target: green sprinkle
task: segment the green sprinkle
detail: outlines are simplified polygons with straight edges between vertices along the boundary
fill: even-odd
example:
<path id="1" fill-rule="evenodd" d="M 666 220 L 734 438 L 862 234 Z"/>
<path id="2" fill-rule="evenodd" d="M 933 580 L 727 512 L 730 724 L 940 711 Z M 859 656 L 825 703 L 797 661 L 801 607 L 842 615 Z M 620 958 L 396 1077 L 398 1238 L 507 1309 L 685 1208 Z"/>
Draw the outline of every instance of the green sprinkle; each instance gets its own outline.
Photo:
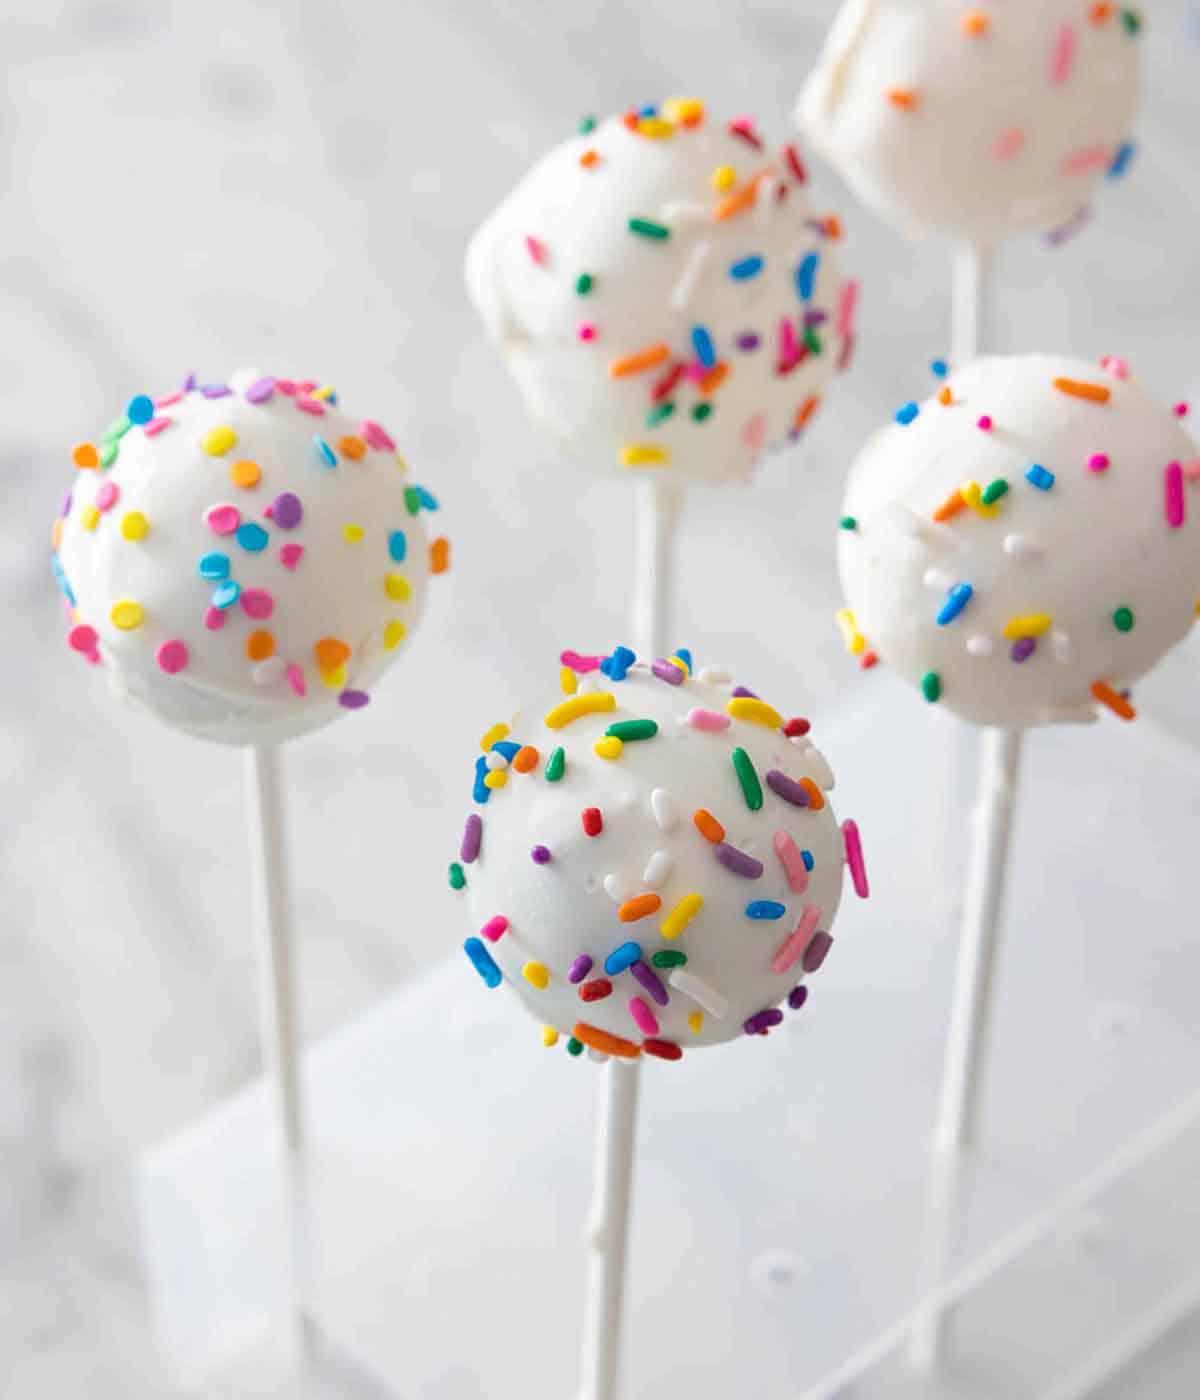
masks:
<path id="1" fill-rule="evenodd" d="M 457 862 L 452 862 L 449 866 L 448 874 L 450 887 L 455 890 L 462 890 L 466 885 L 466 878 L 462 866 Z"/>
<path id="2" fill-rule="evenodd" d="M 549 782 L 558 782 L 562 777 L 565 770 L 565 752 L 561 746 L 554 749 L 547 762 L 545 770 L 545 779 Z"/>
<path id="3" fill-rule="evenodd" d="M 101 440 L 106 443 L 114 440 L 118 440 L 131 430 L 132 424 L 126 415 L 114 421 L 104 432 Z"/>
<path id="4" fill-rule="evenodd" d="M 657 222 L 637 217 L 631 217 L 628 222 L 629 232 L 658 241 L 664 241 L 670 238 L 670 229 L 666 226 Z"/>
<path id="5" fill-rule="evenodd" d="M 671 417 L 675 411 L 675 404 L 670 401 L 665 401 L 654 406 L 647 414 L 646 423 L 648 427 L 653 427 Z"/>
<path id="6" fill-rule="evenodd" d="M 1128 632 L 1133 629 L 1135 620 L 1132 610 L 1126 606 L 1121 606 L 1113 612 L 1112 620 L 1116 628 L 1122 632 Z"/>
<path id="7" fill-rule="evenodd" d="M 658 732 L 659 727 L 656 721 L 648 719 L 614 722 L 606 728 L 605 733 L 606 737 L 615 737 L 625 742 L 648 739 L 654 737 Z"/>
<path id="8" fill-rule="evenodd" d="M 937 702 L 940 698 L 942 693 L 942 685 L 940 677 L 936 672 L 928 671 L 921 677 L 921 688 L 926 700 L 931 703 Z"/>
<path id="9" fill-rule="evenodd" d="M 1007 494 L 1009 487 L 1007 480 L 999 478 L 990 483 L 982 492 L 980 498 L 982 504 L 990 506 Z"/>
<path id="10" fill-rule="evenodd" d="M 110 468 L 116 460 L 119 454 L 119 440 L 113 440 L 103 444 L 99 456 L 99 463 L 101 468 Z"/>
<path id="11" fill-rule="evenodd" d="M 853 531 L 857 529 L 857 518 L 847 515 L 840 518 L 840 528 L 849 531 Z"/>
<path id="12" fill-rule="evenodd" d="M 567 1040 L 567 1050 L 570 1055 L 577 1057 L 581 1054 L 584 1048 L 583 1043 L 573 1036 Z"/>
<path id="13" fill-rule="evenodd" d="M 597 124 L 597 118 L 593 115 L 586 115 L 580 121 L 578 125 L 578 134 L 585 135 L 594 130 Z"/>
<path id="14" fill-rule="evenodd" d="M 703 422 L 713 413 L 713 405 L 705 401 L 696 404 L 691 411 L 691 415 L 694 421 L 699 422 Z"/>
<path id="15" fill-rule="evenodd" d="M 1127 9 L 1122 11 L 1122 21 L 1127 32 L 1131 35 L 1137 36 L 1142 30 L 1143 22 L 1141 14 L 1133 10 Z"/>
<path id="16" fill-rule="evenodd" d="M 811 353 L 818 356 L 822 354 L 823 350 L 823 345 L 814 327 L 809 326 L 805 328 L 804 337 L 804 343 Z"/>
<path id="17" fill-rule="evenodd" d="M 749 756 L 744 749 L 739 747 L 734 750 L 731 756 L 734 769 L 742 790 L 743 796 L 749 809 L 753 811 L 761 810 L 763 803 L 763 792 L 757 773 Z"/>
<path id="18" fill-rule="evenodd" d="M 411 516 L 415 516 L 419 513 L 421 506 L 420 495 L 416 488 L 411 486 L 404 487 L 404 497 L 406 509 Z"/>
<path id="19" fill-rule="evenodd" d="M 577 294 L 581 296 L 587 295 L 594 288 L 594 277 L 588 273 L 581 273 L 576 280 L 575 289 Z"/>
<path id="20" fill-rule="evenodd" d="M 680 951 L 672 950 L 661 950 L 653 954 L 651 961 L 655 967 L 666 969 L 685 965 L 688 959 L 686 954 Z"/>

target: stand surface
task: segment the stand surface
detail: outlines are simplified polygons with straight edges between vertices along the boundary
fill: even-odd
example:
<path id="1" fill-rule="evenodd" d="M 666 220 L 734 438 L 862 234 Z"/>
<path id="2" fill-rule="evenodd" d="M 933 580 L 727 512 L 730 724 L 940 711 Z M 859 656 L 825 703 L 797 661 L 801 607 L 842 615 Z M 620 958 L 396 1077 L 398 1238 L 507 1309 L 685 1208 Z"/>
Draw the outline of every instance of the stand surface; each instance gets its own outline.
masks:
<path id="1" fill-rule="evenodd" d="M 961 1292 L 942 1373 L 922 1377 L 907 1366 L 903 1320 L 913 1309 L 932 1121 L 953 970 L 956 897 L 922 839 L 951 722 L 880 680 L 880 690 L 814 730 L 839 772 L 838 813 L 860 820 L 874 895 L 864 904 L 847 892 L 833 954 L 813 984 L 809 1005 L 766 1041 L 647 1066 L 632 1246 L 625 1393 L 692 1400 L 911 1397 L 1073 1400 L 1200 1302 L 1200 1103 L 1182 1108 L 1200 1085 L 1200 1037 L 1195 1030 L 1200 944 L 1192 889 L 1200 755 L 1148 724 L 1033 733 L 1016 821 L 1014 873 L 979 1148 L 969 1166 L 948 1289 Z M 548 1050 L 514 998 L 485 992 L 457 956 L 311 1048 L 304 1060 L 312 1123 L 317 1322 L 365 1379 L 360 1393 L 440 1400 L 569 1400 L 576 1381 L 596 1067 Z M 164 1343 L 184 1381 L 194 1381 L 260 1346 L 265 1319 L 283 1312 L 276 1265 L 283 1215 L 266 1149 L 268 1104 L 261 1083 L 240 1093 L 142 1159 L 140 1189 L 148 1270 Z M 904 746 L 877 723 L 880 703 L 907 717 Z M 447 943 L 460 931 L 448 896 Z"/>

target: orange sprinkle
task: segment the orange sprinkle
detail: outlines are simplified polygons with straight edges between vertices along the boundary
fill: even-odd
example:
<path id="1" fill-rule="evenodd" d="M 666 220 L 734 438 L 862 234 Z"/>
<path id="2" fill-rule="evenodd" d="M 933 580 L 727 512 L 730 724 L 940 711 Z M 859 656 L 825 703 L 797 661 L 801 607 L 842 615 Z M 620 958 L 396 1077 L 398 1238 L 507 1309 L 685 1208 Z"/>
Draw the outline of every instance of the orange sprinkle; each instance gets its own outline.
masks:
<path id="1" fill-rule="evenodd" d="M 941 388 L 938 393 L 938 399 L 939 403 L 948 406 L 953 404 L 953 395 L 950 387 L 947 385 Z"/>
<path id="2" fill-rule="evenodd" d="M 796 413 L 793 425 L 794 431 L 800 431 L 806 426 L 815 413 L 821 403 L 821 397 L 817 395 L 812 395 L 801 404 Z"/>
<path id="3" fill-rule="evenodd" d="M 759 185 L 769 174 L 768 169 L 755 174 L 744 184 L 735 190 L 716 205 L 713 212 L 714 220 L 723 221 L 740 213 L 755 203 Z"/>
<path id="4" fill-rule="evenodd" d="M 637 373 L 661 363 L 670 357 L 670 347 L 665 343 L 660 342 L 628 355 L 619 358 L 610 362 L 608 369 L 610 377 L 622 377 Z"/>
<path id="5" fill-rule="evenodd" d="M 822 221 L 823 232 L 826 238 L 832 241 L 838 241 L 843 237 L 844 229 L 841 219 L 837 214 L 828 214 Z"/>
<path id="6" fill-rule="evenodd" d="M 526 773 L 532 771 L 540 759 L 538 748 L 528 745 L 521 747 L 513 758 L 511 767 L 520 773 Z"/>
<path id="7" fill-rule="evenodd" d="M 960 491 L 956 491 L 934 511 L 933 516 L 934 521 L 940 523 L 947 521 L 966 507 L 966 503 Z"/>
<path id="8" fill-rule="evenodd" d="M 978 10 L 970 10 L 963 15 L 960 22 L 963 33 L 969 37 L 980 37 L 988 31 L 990 24 L 990 20 L 986 14 Z"/>
<path id="9" fill-rule="evenodd" d="M 725 829 L 707 809 L 696 809 L 693 815 L 693 822 L 701 834 L 715 845 L 725 840 Z"/>
<path id="10" fill-rule="evenodd" d="M 658 894 L 650 892 L 635 897 L 622 903 L 618 909 L 618 918 L 623 922 L 633 922 L 646 917 L 658 911 L 662 903 L 661 898 Z"/>
<path id="11" fill-rule="evenodd" d="M 870 669 L 877 665 L 879 659 L 877 653 L 868 650 L 862 654 L 859 660 L 860 668 L 864 670 Z"/>
<path id="12" fill-rule="evenodd" d="M 825 806 L 825 799 L 820 789 L 812 779 L 807 777 L 803 777 L 798 780 L 801 787 L 805 790 L 809 797 L 810 810 L 819 811 Z"/>
<path id="13" fill-rule="evenodd" d="M 1124 720 L 1132 720 L 1136 718 L 1136 712 L 1134 708 L 1126 699 L 1103 680 L 1096 680 L 1090 687 L 1092 696 L 1100 703 Z"/>
<path id="14" fill-rule="evenodd" d="M 449 568 L 450 558 L 450 543 L 446 537 L 437 537 L 431 542 L 430 551 L 430 571 L 434 574 L 444 573 Z"/>
<path id="15" fill-rule="evenodd" d="M 624 113 L 621 120 L 625 126 L 631 130 L 637 130 L 640 119 L 639 113 L 635 110 L 631 110 Z"/>
<path id="16" fill-rule="evenodd" d="M 72 454 L 72 460 L 75 466 L 81 469 L 90 469 L 97 468 L 99 464 L 99 457 L 96 447 L 90 443 L 81 443 L 74 448 Z"/>
<path id="17" fill-rule="evenodd" d="M 56 551 L 60 546 L 62 537 L 65 526 L 65 520 L 61 517 L 56 519 L 52 528 L 52 546 Z"/>
<path id="18" fill-rule="evenodd" d="M 261 471 L 257 463 L 249 460 L 242 460 L 230 465 L 230 478 L 234 485 L 245 489 L 249 489 L 257 485 L 261 478 Z"/>
<path id="19" fill-rule="evenodd" d="M 338 450 L 341 455 L 352 460 L 360 460 L 365 456 L 367 449 L 365 441 L 354 435 L 346 435 L 339 440 Z"/>
<path id="20" fill-rule="evenodd" d="M 257 662 L 266 660 L 275 654 L 275 639 L 269 631 L 263 630 L 256 630 L 247 637 L 245 645 L 246 653 L 249 660 Z"/>
<path id="21" fill-rule="evenodd" d="M 335 671 L 350 658 L 351 648 L 341 639 L 327 637 L 319 640 L 313 647 L 315 662 L 321 671 Z"/>
<path id="22" fill-rule="evenodd" d="M 1098 403 L 1107 403 L 1111 396 L 1111 390 L 1105 385 L 1063 378 L 1056 378 L 1053 382 L 1056 389 L 1067 395 Z"/>
<path id="23" fill-rule="evenodd" d="M 707 372 L 698 382 L 698 388 L 701 395 L 708 398 L 723 383 L 730 373 L 729 365 L 724 362 L 720 362 Z"/>
<path id="24" fill-rule="evenodd" d="M 889 102 L 897 108 L 908 111 L 914 110 L 919 106 L 920 98 L 919 94 L 915 89 L 901 88 L 892 88 L 887 90 L 886 95 Z"/>
<path id="25" fill-rule="evenodd" d="M 573 1034 L 576 1039 L 596 1050 L 619 1058 L 634 1059 L 640 1056 L 640 1047 L 632 1042 L 599 1029 L 585 1023 L 576 1023 L 573 1029 Z"/>
<path id="26" fill-rule="evenodd" d="M 1092 4 L 1089 14 L 1090 21 L 1096 25 L 1105 24 L 1113 15 L 1113 6 L 1105 0 L 1100 0 L 1100 3 Z"/>
<path id="27" fill-rule="evenodd" d="M 589 169 L 595 166 L 600 161 L 599 153 L 593 149 L 589 149 L 582 154 L 579 158 L 580 165 Z"/>

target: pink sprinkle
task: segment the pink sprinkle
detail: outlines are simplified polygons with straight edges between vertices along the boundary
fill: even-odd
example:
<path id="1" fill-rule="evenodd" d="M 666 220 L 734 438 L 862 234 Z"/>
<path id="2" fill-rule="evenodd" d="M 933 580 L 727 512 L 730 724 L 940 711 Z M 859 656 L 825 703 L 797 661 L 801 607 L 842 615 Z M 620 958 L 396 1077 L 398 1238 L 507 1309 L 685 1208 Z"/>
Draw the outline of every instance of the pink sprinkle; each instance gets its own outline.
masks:
<path id="1" fill-rule="evenodd" d="M 80 624 L 71 628 L 67 635 L 67 642 L 71 649 L 86 655 L 96 650 L 98 641 L 98 635 L 95 629 L 85 624 Z"/>
<path id="2" fill-rule="evenodd" d="M 781 943 L 771 964 L 772 973 L 784 974 L 804 953 L 821 917 L 821 908 L 816 905 L 808 905 L 804 909 L 797 926 Z"/>
<path id="3" fill-rule="evenodd" d="M 1181 528 L 1185 518 L 1185 503 L 1182 465 L 1178 462 L 1171 462 L 1164 471 L 1165 511 L 1168 526 L 1173 529 Z"/>
<path id="4" fill-rule="evenodd" d="M 1064 161 L 1064 172 L 1070 175 L 1084 174 L 1097 169 L 1109 167 L 1113 158 L 1110 147 L 1095 145 L 1077 150 L 1066 157 Z"/>
<path id="5" fill-rule="evenodd" d="M 486 922 L 480 931 L 483 936 L 494 943 L 509 929 L 509 921 L 504 915 L 496 915 Z"/>
<path id="6" fill-rule="evenodd" d="M 294 570 L 300 561 L 305 547 L 297 543 L 286 543 L 280 547 L 279 555 L 281 564 L 289 570 Z"/>
<path id="7" fill-rule="evenodd" d="M 1129 379 L 1130 369 L 1128 362 L 1121 357 L 1105 356 L 1100 361 L 1101 368 L 1114 377 L 1123 380 Z"/>
<path id="8" fill-rule="evenodd" d="M 985 414 L 980 417 L 977 422 L 977 426 L 983 431 L 990 431 L 993 426 L 993 421 L 990 415 Z"/>
<path id="9" fill-rule="evenodd" d="M 204 618 L 205 627 L 211 631 L 220 630 L 225 624 L 227 615 L 226 611 L 209 606 L 206 610 Z"/>
<path id="10" fill-rule="evenodd" d="M 577 334 L 579 339 L 586 342 L 594 339 L 597 334 L 597 328 L 594 323 L 588 322 L 584 322 L 579 325 Z"/>
<path id="11" fill-rule="evenodd" d="M 779 324 L 779 333 L 780 351 L 777 372 L 782 373 L 793 368 L 799 356 L 798 344 L 795 330 L 790 318 L 782 318 Z"/>
<path id="12" fill-rule="evenodd" d="M 307 688 L 303 670 L 297 665 L 293 663 L 287 666 L 286 673 L 286 678 L 292 690 L 297 696 L 303 698 L 306 694 Z"/>
<path id="13" fill-rule="evenodd" d="M 759 413 L 748 420 L 742 430 L 742 438 L 744 443 L 755 455 L 760 451 L 765 437 L 766 427 L 765 414 Z"/>
<path id="14" fill-rule="evenodd" d="M 296 382 L 296 390 L 301 394 L 311 394 L 312 391 L 317 388 L 317 381 L 309 379 Z"/>
<path id="15" fill-rule="evenodd" d="M 644 999 L 639 996 L 634 996 L 629 999 L 628 1007 L 631 1015 L 641 1031 L 648 1036 L 656 1036 L 660 1030 L 658 1020 Z"/>
<path id="16" fill-rule="evenodd" d="M 687 715 L 687 722 L 692 727 L 702 731 L 711 732 L 721 731 L 729 728 L 731 721 L 727 715 L 711 710 L 703 708 L 692 708 Z"/>
<path id="17" fill-rule="evenodd" d="M 297 408 L 313 416 L 322 416 L 327 412 L 324 402 L 306 395 L 296 397 L 295 402 Z"/>
<path id="18" fill-rule="evenodd" d="M 180 402 L 184 399 L 185 395 L 182 390 L 178 390 L 169 394 L 158 397 L 154 401 L 156 408 L 160 409 L 172 406 Z"/>
<path id="19" fill-rule="evenodd" d="M 173 675 L 184 669 L 188 663 L 189 657 L 188 648 L 184 642 L 178 639 L 165 641 L 158 646 L 156 653 L 156 661 L 161 670 L 167 674 Z"/>
<path id="20" fill-rule="evenodd" d="M 841 824 L 846 862 L 850 872 L 853 887 L 859 898 L 869 898 L 869 884 L 865 866 L 860 833 L 855 821 L 848 819 Z"/>
<path id="21" fill-rule="evenodd" d="M 1065 22 L 1058 31 L 1052 51 L 1049 76 L 1052 84 L 1057 86 L 1066 82 L 1070 75 L 1074 60 L 1076 36 L 1074 23 Z"/>
<path id="22" fill-rule="evenodd" d="M 250 617 L 257 620 L 269 619 L 274 611 L 275 602 L 273 596 L 268 590 L 255 588 L 242 590 L 238 599 L 244 612 Z"/>
<path id="23" fill-rule="evenodd" d="M 1174 407 L 1174 412 L 1177 417 L 1181 418 L 1186 417 L 1189 411 L 1189 406 L 1187 402 L 1179 402 Z"/>
<path id="24" fill-rule="evenodd" d="M 107 480 L 101 485 L 96 494 L 95 503 L 98 509 L 102 511 L 109 511 L 119 498 L 119 489 L 113 481 Z"/>
<path id="25" fill-rule="evenodd" d="M 835 327 L 839 336 L 844 338 L 850 336 L 853 332 L 859 296 L 860 285 L 857 280 L 851 280 L 844 283 L 840 293 L 835 320 Z"/>
<path id="26" fill-rule="evenodd" d="M 1088 463 L 1089 470 L 1095 473 L 1100 473 L 1106 471 L 1110 465 L 1110 459 L 1107 454 L 1101 453 L 1096 453 L 1089 458 Z"/>
<path id="27" fill-rule="evenodd" d="M 580 674 L 584 674 L 597 670 L 604 658 L 600 656 L 585 656 L 571 650 L 561 652 L 560 663 L 564 666 Z"/>
<path id="28" fill-rule="evenodd" d="M 174 421 L 169 418 L 156 416 L 143 426 L 143 432 L 145 436 L 153 438 L 159 435 Z"/>
<path id="29" fill-rule="evenodd" d="M 778 830 L 774 838 L 774 849 L 785 873 L 789 887 L 793 892 L 802 893 L 808 888 L 808 873 L 800 850 L 794 841 L 786 831 Z"/>
<path id="30" fill-rule="evenodd" d="M 993 147 L 993 156 L 999 160 L 1009 160 L 1016 156 L 1024 146 L 1026 138 L 1022 128 L 1013 127 L 1004 131 L 997 137 Z"/>
<path id="31" fill-rule="evenodd" d="M 297 392 L 297 385 L 294 381 L 287 379 L 277 379 L 275 382 L 275 387 L 284 394 L 290 397 L 294 397 Z"/>
<path id="32" fill-rule="evenodd" d="M 535 264 L 543 267 L 548 259 L 546 247 L 542 242 L 532 235 L 526 235 L 524 239 L 526 248 Z"/>
<path id="33" fill-rule="evenodd" d="M 396 443 L 387 431 L 379 424 L 371 420 L 364 420 L 359 426 L 360 434 L 370 447 L 376 450 L 389 451 L 396 451 Z"/>
<path id="34" fill-rule="evenodd" d="M 209 529 L 215 534 L 223 536 L 233 534 L 241 523 L 241 514 L 237 507 L 229 504 L 219 504 L 213 506 L 205 513 L 204 520 Z"/>
<path id="35" fill-rule="evenodd" d="M 1195 482 L 1200 481 L 1200 458 L 1185 465 L 1183 469 L 1185 478 L 1190 481 Z"/>

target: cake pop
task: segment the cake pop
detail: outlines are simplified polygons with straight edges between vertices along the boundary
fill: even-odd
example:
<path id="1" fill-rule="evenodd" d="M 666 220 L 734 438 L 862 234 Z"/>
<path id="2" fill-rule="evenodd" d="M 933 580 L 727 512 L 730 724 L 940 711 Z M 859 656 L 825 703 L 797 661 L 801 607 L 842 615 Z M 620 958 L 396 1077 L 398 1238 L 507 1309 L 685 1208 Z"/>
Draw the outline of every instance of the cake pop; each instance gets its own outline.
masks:
<path id="1" fill-rule="evenodd" d="M 199 385 L 191 376 L 179 390 L 156 399 L 139 394 L 98 443 L 75 448 L 76 479 L 54 529 L 54 570 L 70 607 L 69 646 L 106 669 L 115 687 L 168 723 L 197 736 L 232 743 L 270 743 L 304 733 L 368 702 L 368 691 L 420 620 L 429 573 L 446 568 L 447 541 L 428 542 L 423 517 L 438 505 L 427 489 L 411 483 L 393 440 L 380 424 L 351 418 L 329 388 L 244 371 L 225 383 Z"/>
<path id="2" fill-rule="evenodd" d="M 548 1046 L 564 1034 L 574 1055 L 586 1046 L 605 1056 L 679 1059 L 684 1050 L 766 1032 L 785 1019 L 780 1003 L 799 1010 L 807 996 L 806 977 L 818 970 L 828 953 L 846 865 L 859 895 L 869 893 L 859 833 L 852 820 L 838 826 L 827 798 L 834 778 L 802 719 L 790 719 L 716 669 L 693 674 L 691 654 L 683 650 L 647 665 L 622 646 L 605 659 L 565 655 L 562 693 L 483 736 L 476 765 L 475 800 L 449 880 L 465 894 L 475 931 L 464 943 L 468 958 L 489 988 L 506 981 L 540 1022 Z"/>
<path id="3" fill-rule="evenodd" d="M 813 143 L 843 174 L 866 204 L 911 235 L 938 234 L 985 247 L 1021 231 L 1067 229 L 1079 217 L 1100 179 L 1123 175 L 1135 151 L 1127 136 L 1137 97 L 1139 14 L 1133 9 L 1087 0 L 1041 0 L 1036 4 L 961 3 L 957 0 L 848 0 L 837 18 L 819 62 L 802 92 L 796 119 Z"/>
<path id="4" fill-rule="evenodd" d="M 839 616 L 850 647 L 869 666 L 877 657 L 968 721 L 1010 728 L 1096 717 L 1098 704 L 1126 719 L 1135 714 L 1125 691 L 1190 630 L 1200 596 L 1200 509 L 1187 501 L 1195 447 L 1178 422 L 1185 406 L 1164 407 L 1131 378 L 1124 362 L 1110 357 L 1097 366 L 1060 355 L 986 357 L 951 375 L 929 401 L 902 406 L 894 423 L 873 438 L 852 468 L 841 525 L 840 570 L 848 608 Z"/>
<path id="5" fill-rule="evenodd" d="M 712 481 L 745 476 L 765 450 L 798 435 L 812 417 L 827 379 L 851 356 L 856 285 L 843 279 L 833 250 L 842 228 L 836 216 L 814 217 L 807 198 L 805 168 L 794 146 L 772 150 L 749 117 L 715 123 L 696 99 L 674 99 L 601 121 L 585 120 L 578 135 L 553 149 L 530 171 L 473 237 L 466 260 L 467 287 L 491 337 L 499 345 L 532 416 L 580 462 L 596 470 L 651 471 Z"/>

